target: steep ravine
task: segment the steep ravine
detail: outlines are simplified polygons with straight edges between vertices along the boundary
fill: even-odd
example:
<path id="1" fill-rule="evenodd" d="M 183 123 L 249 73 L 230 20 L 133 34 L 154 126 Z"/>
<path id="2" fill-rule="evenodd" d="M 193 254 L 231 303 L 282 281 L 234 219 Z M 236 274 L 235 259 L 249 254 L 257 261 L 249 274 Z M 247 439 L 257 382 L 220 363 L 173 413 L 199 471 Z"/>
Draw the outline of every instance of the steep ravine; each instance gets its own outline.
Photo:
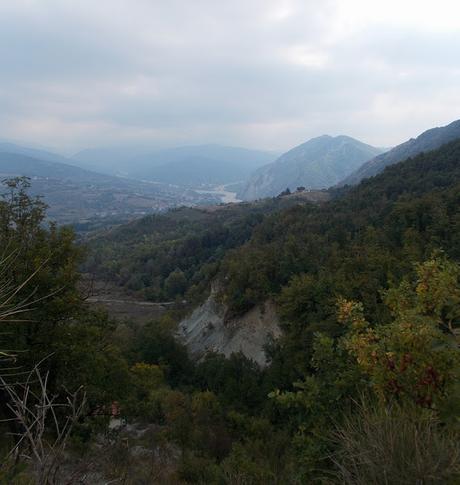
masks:
<path id="1" fill-rule="evenodd" d="M 201 359 L 208 352 L 212 351 L 224 354 L 227 358 L 233 353 L 241 352 L 248 358 L 253 360 L 261 366 L 265 366 L 268 362 L 263 348 L 271 337 L 277 338 L 281 333 L 279 322 L 273 303 L 268 301 L 255 307 L 243 316 L 225 320 L 225 307 L 216 301 L 213 292 L 204 303 L 193 311 L 191 315 L 180 322 L 178 329 L 178 337 L 187 347 L 191 355 L 197 359 Z"/>

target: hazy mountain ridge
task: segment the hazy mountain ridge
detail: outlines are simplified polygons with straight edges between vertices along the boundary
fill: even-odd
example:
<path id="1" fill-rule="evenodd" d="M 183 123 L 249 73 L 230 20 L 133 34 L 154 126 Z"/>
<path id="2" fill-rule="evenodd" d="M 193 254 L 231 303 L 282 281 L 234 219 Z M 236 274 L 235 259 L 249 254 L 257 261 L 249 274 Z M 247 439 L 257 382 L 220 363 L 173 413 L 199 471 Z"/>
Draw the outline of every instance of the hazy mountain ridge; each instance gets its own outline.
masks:
<path id="1" fill-rule="evenodd" d="M 85 169 L 96 170 L 110 175 L 125 174 L 127 161 L 131 161 L 134 158 L 146 155 L 150 151 L 145 148 L 129 147 L 117 147 L 95 148 L 84 149 L 69 157 L 73 164 Z"/>
<path id="2" fill-rule="evenodd" d="M 317 189 L 326 188 L 337 183 L 370 158 L 381 153 L 381 149 L 366 144 L 347 136 L 335 136 L 325 135 L 312 139 L 290 150 L 281 156 L 274 162 L 256 170 L 239 196 L 246 200 L 253 200 L 259 198 L 274 196 L 287 188 L 294 189 L 298 186 L 303 186 L 309 189 Z"/>
<path id="3" fill-rule="evenodd" d="M 275 159 L 276 155 L 270 152 L 243 148 L 214 145 L 197 145 L 158 150 L 140 150 L 145 153 L 130 153 L 125 149 L 118 152 L 113 149 L 101 149 L 85 150 L 76 154 L 72 158 L 75 164 L 87 168 L 97 169 L 106 173 L 116 174 L 121 173 L 132 178 L 180 185 L 223 184 L 236 182 L 246 178 L 255 169 Z"/>
<path id="4" fill-rule="evenodd" d="M 424 132 L 416 138 L 413 138 L 397 146 L 385 153 L 379 155 L 367 162 L 350 175 L 341 181 L 339 185 L 356 185 L 362 180 L 376 175 L 384 170 L 388 166 L 397 163 L 426 151 L 434 150 L 449 142 L 460 138 L 460 119 L 445 126 L 430 129 Z"/>
<path id="5" fill-rule="evenodd" d="M 159 182 L 173 184 L 189 186 L 196 186 L 206 184 L 217 184 L 237 182 L 246 177 L 249 170 L 243 164 L 237 163 L 231 165 L 208 158 L 196 156 L 191 156 L 182 160 L 173 161 L 167 164 L 151 167 L 144 176 Z"/>
<path id="6" fill-rule="evenodd" d="M 90 171 L 59 161 L 46 160 L 18 152 L 14 153 L 1 150 L 4 146 L 0 144 L 0 172 L 5 174 L 18 175 L 26 175 L 30 177 L 40 177 L 67 180 L 71 180 L 74 182 L 88 182 L 88 183 L 107 180 L 109 178 L 117 180 L 116 178 Z M 57 154 L 56 160 L 60 158 Z M 62 157 L 62 160 L 67 160 Z"/>
<path id="7" fill-rule="evenodd" d="M 63 163 L 68 165 L 72 165 L 71 160 L 66 157 L 62 155 L 43 148 L 36 148 L 26 145 L 20 145 L 20 144 L 7 141 L 0 141 L 0 152 L 5 153 L 11 153 L 18 154 L 41 160 L 50 162 Z"/>

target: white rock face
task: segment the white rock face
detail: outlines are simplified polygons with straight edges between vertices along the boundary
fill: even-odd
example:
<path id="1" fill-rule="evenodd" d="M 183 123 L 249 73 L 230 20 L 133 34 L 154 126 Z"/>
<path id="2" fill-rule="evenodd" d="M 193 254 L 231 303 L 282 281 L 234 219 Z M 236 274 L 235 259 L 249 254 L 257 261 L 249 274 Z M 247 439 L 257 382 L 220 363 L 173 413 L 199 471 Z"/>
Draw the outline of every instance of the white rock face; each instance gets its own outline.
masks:
<path id="1" fill-rule="evenodd" d="M 217 302 L 212 294 L 204 304 L 195 309 L 193 313 L 179 324 L 178 333 L 178 338 L 184 343 L 195 358 L 200 359 L 208 352 L 212 351 L 224 354 L 227 358 L 233 353 L 241 352 L 248 358 L 253 360 L 261 366 L 265 366 L 267 362 L 264 347 L 271 336 L 275 338 L 280 336 L 279 320 L 276 314 L 273 303 L 267 301 L 264 305 L 259 305 L 240 317 L 224 321 L 225 308 Z"/>

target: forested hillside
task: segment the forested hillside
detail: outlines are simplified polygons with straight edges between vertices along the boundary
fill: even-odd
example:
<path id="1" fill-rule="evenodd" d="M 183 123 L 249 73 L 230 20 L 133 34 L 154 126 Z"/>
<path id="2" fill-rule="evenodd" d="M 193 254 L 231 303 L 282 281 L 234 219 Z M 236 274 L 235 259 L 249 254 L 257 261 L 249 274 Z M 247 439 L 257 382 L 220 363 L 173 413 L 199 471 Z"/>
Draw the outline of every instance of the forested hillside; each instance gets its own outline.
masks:
<path id="1" fill-rule="evenodd" d="M 5 455 L 17 446 L 19 457 L 6 459 L 0 477 L 5 482 L 67 483 L 71 477 L 89 477 L 90 484 L 123 479 L 127 483 L 279 484 L 283 483 L 366 484 L 457 483 L 460 478 L 459 420 L 460 414 L 460 357 L 458 336 L 460 315 L 460 140 L 388 168 L 355 188 L 332 191 L 333 200 L 315 204 L 286 197 L 253 204 L 201 210 L 182 209 L 163 217 L 151 217 L 98 235 L 88 241 L 86 268 L 126 285 L 140 271 L 141 292 L 155 291 L 151 298 L 184 296 L 193 304 L 208 294 L 210 281 L 220 281 L 220 297 L 230 315 L 242 314 L 259 302 L 274 300 L 284 334 L 268 346 L 269 365 L 262 369 L 239 353 L 227 359 L 212 352 L 196 363 L 174 337 L 183 302 L 162 318 L 144 325 L 110 320 L 104 313 L 91 310 L 77 288 L 77 264 L 84 258 L 70 230 L 43 227 L 44 206 L 28 197 L 23 180 L 9 181 L 9 193 L 0 204 L 0 233 L 7 257 L 2 262 L 2 312 L 1 415 L 5 432 L 1 445 Z M 22 389 L 37 390 L 26 399 L 32 409 L 56 409 L 40 395 L 54 396 L 52 403 L 72 408 L 71 428 L 65 439 L 43 443 L 43 434 L 32 424 L 33 435 L 21 434 Z M 56 428 L 67 419 L 57 411 L 46 427 L 48 436 L 61 437 Z M 128 424 L 108 432 L 107 425 L 113 412 Z M 42 445 L 52 459 L 29 453 Z M 38 368 L 26 384 L 21 377 L 37 364 Z M 81 407 L 68 403 L 78 403 L 79 393 L 87 393 Z M 22 322 L 5 322 L 20 313 Z"/>
<path id="2" fill-rule="evenodd" d="M 165 214 L 153 215 L 113 229 L 96 233 L 87 241 L 90 252 L 83 269 L 93 274 L 99 279 L 105 279 L 152 301 L 162 301 L 184 296 L 198 301 L 207 290 L 210 281 L 216 274 L 219 262 L 229 249 L 240 246 L 250 238 L 253 230 L 267 215 L 295 205 L 312 202 L 317 203 L 327 200 L 328 194 L 320 192 L 312 192 L 261 201 L 257 203 L 216 206 L 207 208 L 179 208 Z"/>
<path id="3" fill-rule="evenodd" d="M 409 270 L 412 263 L 429 257 L 433 250 L 441 249 L 454 258 L 460 258 L 460 236 L 458 222 L 458 205 L 460 194 L 460 142 L 456 141 L 437 151 L 430 152 L 388 168 L 380 175 L 348 191 L 335 191 L 335 200 L 320 206 L 309 205 L 292 208 L 268 218 L 256 228 L 249 242 L 226 256 L 222 268 L 222 275 L 227 283 L 223 297 L 234 312 L 244 311 L 257 302 L 279 292 L 284 285 L 290 285 L 298 281 L 289 282 L 293 275 L 305 273 L 316 293 L 320 287 L 332 297 L 336 293 L 359 299 L 376 311 L 379 303 L 378 290 L 393 278 L 398 279 Z"/>
<path id="4" fill-rule="evenodd" d="M 369 273 L 359 273 L 360 280 L 367 281 L 367 289 L 356 282 L 360 299 L 369 290 L 371 300 L 375 299 L 376 288 L 386 281 L 389 268 L 400 276 L 415 261 L 428 256 L 435 247 L 442 248 L 458 258 L 457 225 L 450 219 L 455 212 L 456 183 L 460 181 L 460 170 L 458 162 L 458 141 L 438 151 L 425 154 L 388 169 L 377 178 L 364 182 L 353 190 L 339 189 L 330 192 L 334 201 L 318 204 L 287 197 L 267 199 L 258 203 L 227 206 L 215 209 L 178 209 L 166 215 L 150 216 L 113 230 L 97 234 L 88 243 L 91 250 L 84 268 L 102 278 L 106 278 L 155 301 L 184 295 L 190 287 L 199 292 L 205 290 L 211 276 L 226 281 L 222 296 L 232 312 L 241 312 L 278 293 L 293 275 L 304 272 L 327 280 L 343 278 L 342 285 L 347 294 L 352 291 L 353 281 L 348 270 L 354 267 L 365 268 Z M 169 276 L 180 283 L 175 290 L 167 290 L 165 283 Z M 440 224 L 449 225 L 450 231 L 437 229 Z M 440 233 L 436 237 L 431 234 L 436 230 Z"/>
<path id="5" fill-rule="evenodd" d="M 409 157 L 413 157 L 423 152 L 431 151 L 437 149 L 443 145 L 460 138 L 460 120 L 457 120 L 445 126 L 429 129 L 418 136 L 407 141 L 378 156 L 369 160 L 343 180 L 338 185 L 356 185 L 362 180 L 376 175 L 383 171 L 386 167 L 402 161 Z"/>

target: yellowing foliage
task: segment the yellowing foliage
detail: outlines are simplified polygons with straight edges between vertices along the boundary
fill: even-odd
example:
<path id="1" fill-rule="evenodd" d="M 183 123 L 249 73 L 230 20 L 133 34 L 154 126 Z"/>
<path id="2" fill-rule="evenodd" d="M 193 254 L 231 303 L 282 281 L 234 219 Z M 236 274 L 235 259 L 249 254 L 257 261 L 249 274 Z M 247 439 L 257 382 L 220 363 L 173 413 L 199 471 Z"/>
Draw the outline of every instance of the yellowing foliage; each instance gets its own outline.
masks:
<path id="1" fill-rule="evenodd" d="M 445 394 L 447 388 L 455 383 L 458 377 L 460 362 L 453 327 L 458 317 L 460 308 L 458 296 L 460 292 L 458 279 L 459 271 L 458 266 L 441 258 L 436 258 L 417 266 L 417 280 L 413 286 L 406 283 L 386 293 L 386 298 L 395 319 L 389 324 L 372 328 L 364 318 L 362 304 L 343 300 L 339 300 L 338 319 L 349 326 L 349 330 L 344 339 L 344 346 L 354 358 L 361 369 L 369 378 L 373 389 L 383 400 L 391 396 L 405 397 L 423 406 L 434 406 L 437 398 Z"/>

